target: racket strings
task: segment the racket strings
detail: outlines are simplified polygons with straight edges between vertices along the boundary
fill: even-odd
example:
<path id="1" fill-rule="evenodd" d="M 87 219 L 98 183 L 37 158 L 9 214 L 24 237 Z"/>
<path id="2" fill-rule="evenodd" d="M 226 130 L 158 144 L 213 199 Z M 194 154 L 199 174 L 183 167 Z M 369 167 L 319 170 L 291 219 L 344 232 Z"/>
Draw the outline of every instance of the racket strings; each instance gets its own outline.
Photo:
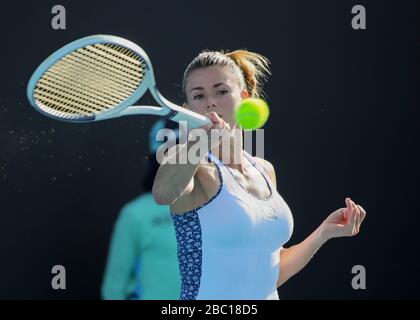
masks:
<path id="1" fill-rule="evenodd" d="M 131 89 L 135 89 L 137 87 L 126 82 L 125 85 L 120 79 L 104 73 L 99 73 L 96 68 L 91 67 L 91 64 L 85 64 L 82 62 L 79 63 L 66 60 L 67 64 L 56 64 L 50 68 L 51 75 L 60 76 L 65 79 L 78 81 L 80 84 L 84 84 L 88 89 L 94 89 L 97 87 L 96 83 L 102 84 L 109 87 L 109 91 L 114 94 L 118 97 L 122 94 L 127 94 L 127 86 Z M 80 70 L 80 65 L 84 66 L 84 70 Z M 67 59 L 66 57 L 62 59 Z M 71 77 L 68 76 L 71 74 Z"/>
<path id="2" fill-rule="evenodd" d="M 137 54 L 130 50 L 125 48 L 114 45 L 104 44 L 98 44 L 94 46 L 88 46 L 87 48 L 102 55 L 107 58 L 115 57 L 114 61 L 118 64 L 121 64 L 135 71 L 137 69 L 133 66 L 140 66 L 142 62 L 140 62 Z"/>
<path id="3" fill-rule="evenodd" d="M 69 56 L 69 59 L 82 63 L 88 63 L 98 68 L 101 68 L 102 71 L 108 74 L 116 74 L 125 77 L 129 81 L 133 83 L 137 82 L 140 76 L 137 71 L 134 71 L 130 68 L 121 64 L 119 64 L 112 60 L 108 60 L 102 57 L 101 54 L 90 51 L 93 49 L 88 47 L 84 49 L 80 49 Z"/>
<path id="4" fill-rule="evenodd" d="M 147 70 L 147 66 L 143 59 L 136 53 L 122 46 L 111 44 L 97 44 L 81 48 L 65 56 L 44 73 L 37 83 L 34 94 L 38 106 L 45 111 L 56 116 L 67 118 L 89 116 L 106 111 L 118 105 L 134 93 L 143 81 Z"/>
<path id="5" fill-rule="evenodd" d="M 120 103 L 120 97 L 112 91 L 108 92 L 103 91 L 100 87 L 93 88 L 89 86 L 85 86 L 84 88 L 76 87 L 72 87 L 73 84 L 69 78 L 59 72 L 55 73 L 50 68 L 50 78 L 39 79 L 38 85 L 40 88 L 49 89 L 49 88 L 58 90 L 62 90 L 63 92 L 71 94 L 73 90 L 81 94 L 85 94 L 90 98 L 95 100 L 98 99 L 106 103 Z M 99 92 L 104 95 L 99 96 L 95 93 Z M 55 83 L 59 82 L 60 84 Z"/>

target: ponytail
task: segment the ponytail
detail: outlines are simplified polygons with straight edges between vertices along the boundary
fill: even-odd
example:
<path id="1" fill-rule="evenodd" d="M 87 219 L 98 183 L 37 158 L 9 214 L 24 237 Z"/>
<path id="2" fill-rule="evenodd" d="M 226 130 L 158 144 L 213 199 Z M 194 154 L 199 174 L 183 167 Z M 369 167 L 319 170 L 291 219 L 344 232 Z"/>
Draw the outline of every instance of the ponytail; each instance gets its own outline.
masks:
<path id="1" fill-rule="evenodd" d="M 244 50 L 235 50 L 235 51 L 226 53 L 225 55 L 233 60 L 239 67 L 242 72 L 246 85 L 246 89 L 247 89 L 251 97 L 259 98 L 265 96 L 262 89 L 263 83 L 267 78 L 271 74 L 268 66 L 270 61 L 265 57 L 257 53 L 252 52 Z"/>

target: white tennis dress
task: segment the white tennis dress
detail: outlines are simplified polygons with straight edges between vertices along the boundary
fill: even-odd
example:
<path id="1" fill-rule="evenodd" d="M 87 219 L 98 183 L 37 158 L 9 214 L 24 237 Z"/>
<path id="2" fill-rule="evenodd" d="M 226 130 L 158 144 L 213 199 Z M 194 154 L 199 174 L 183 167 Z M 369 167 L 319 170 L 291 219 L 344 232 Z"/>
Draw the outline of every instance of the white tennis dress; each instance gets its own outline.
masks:
<path id="1" fill-rule="evenodd" d="M 178 252 L 178 258 L 181 276 L 181 300 L 214 300 L 254 300 L 279 299 L 276 286 L 279 274 L 279 252 L 282 246 L 290 239 L 293 229 L 293 220 L 291 212 L 288 206 L 279 194 L 263 168 L 248 155 L 244 152 L 246 159 L 252 163 L 251 170 L 258 170 L 263 176 L 267 183 L 270 190 L 270 196 L 264 199 L 259 199 L 240 185 L 229 169 L 222 164 L 216 157 L 209 153 L 208 157 L 217 167 L 221 183 L 217 194 L 205 204 L 198 208 L 182 214 L 172 214 L 176 233 Z"/>

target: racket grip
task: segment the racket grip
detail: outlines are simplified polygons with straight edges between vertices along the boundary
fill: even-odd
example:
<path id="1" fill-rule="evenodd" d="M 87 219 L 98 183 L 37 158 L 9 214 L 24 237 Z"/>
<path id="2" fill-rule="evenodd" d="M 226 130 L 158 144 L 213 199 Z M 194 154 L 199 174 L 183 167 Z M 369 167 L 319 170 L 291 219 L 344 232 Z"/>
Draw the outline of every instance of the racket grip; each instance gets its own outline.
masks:
<path id="1" fill-rule="evenodd" d="M 185 121 L 186 121 L 188 125 L 188 129 L 192 129 L 200 127 L 207 124 L 212 124 L 212 121 L 208 118 L 204 116 L 186 109 L 182 110 L 180 110 L 176 111 L 174 115 L 168 119 L 178 122 Z"/>

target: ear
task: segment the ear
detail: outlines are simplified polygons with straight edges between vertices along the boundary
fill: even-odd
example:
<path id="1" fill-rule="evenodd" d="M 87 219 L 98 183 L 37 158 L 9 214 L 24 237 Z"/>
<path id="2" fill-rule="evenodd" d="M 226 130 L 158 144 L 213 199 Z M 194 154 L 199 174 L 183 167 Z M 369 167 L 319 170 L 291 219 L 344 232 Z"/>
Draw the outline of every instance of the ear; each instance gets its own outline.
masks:
<path id="1" fill-rule="evenodd" d="M 249 92 L 245 89 L 241 91 L 241 98 L 244 99 L 249 98 Z"/>

